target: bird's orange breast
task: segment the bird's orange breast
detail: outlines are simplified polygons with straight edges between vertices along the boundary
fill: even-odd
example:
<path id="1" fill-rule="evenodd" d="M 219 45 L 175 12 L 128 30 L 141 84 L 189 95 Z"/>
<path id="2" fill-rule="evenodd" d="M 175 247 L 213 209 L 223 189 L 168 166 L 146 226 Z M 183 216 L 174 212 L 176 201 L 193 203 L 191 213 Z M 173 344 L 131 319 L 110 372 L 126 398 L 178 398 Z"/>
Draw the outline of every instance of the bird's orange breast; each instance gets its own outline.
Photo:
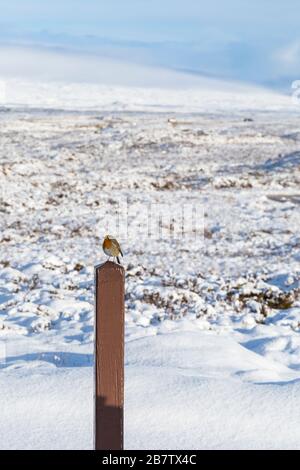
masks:
<path id="1" fill-rule="evenodd" d="M 112 241 L 110 239 L 106 238 L 105 237 L 103 244 L 103 249 L 111 249 L 112 245 Z"/>

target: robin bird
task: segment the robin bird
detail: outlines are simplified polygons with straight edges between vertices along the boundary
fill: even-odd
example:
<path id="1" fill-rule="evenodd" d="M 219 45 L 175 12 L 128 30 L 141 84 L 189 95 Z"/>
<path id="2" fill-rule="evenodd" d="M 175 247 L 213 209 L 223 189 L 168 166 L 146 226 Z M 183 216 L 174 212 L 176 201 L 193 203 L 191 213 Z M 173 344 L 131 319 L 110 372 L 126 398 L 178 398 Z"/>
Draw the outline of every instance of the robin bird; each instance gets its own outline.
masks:
<path id="1" fill-rule="evenodd" d="M 116 258 L 118 263 L 121 264 L 120 260 L 119 255 L 123 256 L 123 254 L 120 246 L 117 240 L 109 235 L 107 235 L 104 239 L 102 247 L 104 252 L 109 258 L 111 257 Z"/>

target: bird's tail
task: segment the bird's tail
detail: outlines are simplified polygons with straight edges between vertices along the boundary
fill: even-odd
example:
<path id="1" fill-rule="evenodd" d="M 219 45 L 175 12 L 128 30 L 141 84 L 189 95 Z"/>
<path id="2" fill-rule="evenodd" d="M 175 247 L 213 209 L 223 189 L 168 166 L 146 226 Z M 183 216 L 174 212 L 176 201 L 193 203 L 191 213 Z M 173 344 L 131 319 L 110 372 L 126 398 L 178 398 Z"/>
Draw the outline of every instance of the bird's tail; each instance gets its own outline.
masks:
<path id="1" fill-rule="evenodd" d="M 116 257 L 118 264 L 122 265 L 121 264 L 120 259 L 118 256 Z"/>

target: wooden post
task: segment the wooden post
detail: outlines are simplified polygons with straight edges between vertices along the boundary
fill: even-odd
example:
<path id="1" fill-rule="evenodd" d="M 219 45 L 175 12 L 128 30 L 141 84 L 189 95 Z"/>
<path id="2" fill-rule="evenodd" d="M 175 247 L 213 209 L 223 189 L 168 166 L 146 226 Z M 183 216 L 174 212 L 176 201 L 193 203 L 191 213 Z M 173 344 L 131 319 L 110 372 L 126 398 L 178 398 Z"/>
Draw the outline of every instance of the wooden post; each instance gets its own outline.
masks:
<path id="1" fill-rule="evenodd" d="M 95 338 L 95 450 L 123 450 L 123 418 L 124 396 L 124 306 L 125 272 L 123 267 L 115 263 L 108 261 L 95 268 L 95 297 L 96 303 Z"/>

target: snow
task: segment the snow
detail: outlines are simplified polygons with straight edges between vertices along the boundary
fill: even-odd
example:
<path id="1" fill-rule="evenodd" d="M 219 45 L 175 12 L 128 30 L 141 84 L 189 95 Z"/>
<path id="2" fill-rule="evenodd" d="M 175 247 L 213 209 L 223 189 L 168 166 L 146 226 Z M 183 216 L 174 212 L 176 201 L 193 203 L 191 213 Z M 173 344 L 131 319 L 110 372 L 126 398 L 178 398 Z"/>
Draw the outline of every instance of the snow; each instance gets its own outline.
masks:
<path id="1" fill-rule="evenodd" d="M 237 111 L 285 111 L 297 113 L 299 109 L 296 97 L 284 96 L 279 93 L 255 85 L 223 80 L 160 67 L 147 66 L 94 54 L 69 52 L 59 48 L 7 45 L 0 45 L 1 74 L 0 79 L 0 103 L 15 108 L 15 107 L 80 110 L 84 112 L 88 110 L 146 112 L 175 112 L 179 114 L 197 112 L 216 113 Z"/>
<path id="2" fill-rule="evenodd" d="M 1 449 L 31 450 L 44 449 L 85 449 L 92 448 L 93 436 L 93 412 L 91 396 L 93 384 L 90 368 L 82 367 L 56 369 L 55 365 L 46 367 L 42 365 L 43 361 L 35 363 L 29 374 L 22 367 L 5 372 L 1 371 L 1 390 L 3 406 L 1 412 Z"/>
<path id="3" fill-rule="evenodd" d="M 1 380 L 0 443 L 2 448 L 85 449 L 93 447 L 93 386 L 94 266 L 105 259 L 101 249 L 101 239 L 107 232 L 115 235 L 122 244 L 126 273 L 126 374 L 125 447 L 133 449 L 299 448 L 300 297 L 299 240 L 300 205 L 299 188 L 299 107 L 288 98 L 257 89 L 207 81 L 175 89 L 98 84 L 92 83 L 31 82 L 18 78 L 5 79 L 7 94 L 0 111 L 0 358 Z M 195 218 L 193 226 L 190 216 L 182 219 L 182 207 Z M 154 225 L 161 215 L 161 226 Z"/>
<path id="4" fill-rule="evenodd" d="M 126 446 L 130 449 L 267 449 L 295 449 L 299 447 L 298 435 L 294 431 L 299 427 L 299 380 L 279 380 L 288 372 L 277 365 L 240 346 L 228 336 L 217 336 L 211 333 L 182 332 L 174 334 L 153 337 L 130 342 L 127 346 L 128 353 L 127 372 Z"/>
<path id="5" fill-rule="evenodd" d="M 217 335 L 211 332 L 181 332 L 157 335 L 130 341 L 126 344 L 126 369 L 125 448 L 130 449 L 275 449 L 296 449 L 299 445 L 297 430 L 299 425 L 300 381 L 288 368 L 245 348 L 228 335 Z M 5 405 L 1 411 L 1 436 L 2 448 L 23 449 L 91 449 L 93 441 L 93 389 L 92 356 L 81 353 L 79 346 L 76 353 L 58 352 L 54 354 L 31 354 L 10 358 L 6 369 L 1 371 L 1 392 L 5 399 Z"/>
<path id="6" fill-rule="evenodd" d="M 62 80 L 51 82 L 45 86 L 43 81 L 36 79 L 35 81 L 16 78 L 8 78 L 3 81 L 3 99 L 0 98 L 0 104 L 4 104 L 13 108 L 17 107 L 78 110 L 85 111 L 90 110 L 109 111 L 145 112 L 154 111 L 185 113 L 210 112 L 218 113 L 244 110 L 251 112 L 260 110 L 273 111 L 288 111 L 292 113 L 297 113 L 299 106 L 288 96 L 284 96 L 258 87 L 248 88 L 238 84 L 210 79 L 189 77 L 175 72 L 171 75 L 173 83 L 182 84 L 177 88 L 167 85 L 170 81 L 170 76 L 166 77 L 166 84 L 164 88 L 159 88 L 155 80 L 146 88 L 141 85 L 136 86 L 132 84 L 125 86 L 117 83 L 113 86 L 102 83 L 85 84 L 74 82 L 67 83 Z M 164 71 L 156 70 L 157 76 L 164 75 Z M 116 76 L 122 76 L 122 72 L 116 72 Z M 148 77 L 148 70 L 144 73 Z"/>

